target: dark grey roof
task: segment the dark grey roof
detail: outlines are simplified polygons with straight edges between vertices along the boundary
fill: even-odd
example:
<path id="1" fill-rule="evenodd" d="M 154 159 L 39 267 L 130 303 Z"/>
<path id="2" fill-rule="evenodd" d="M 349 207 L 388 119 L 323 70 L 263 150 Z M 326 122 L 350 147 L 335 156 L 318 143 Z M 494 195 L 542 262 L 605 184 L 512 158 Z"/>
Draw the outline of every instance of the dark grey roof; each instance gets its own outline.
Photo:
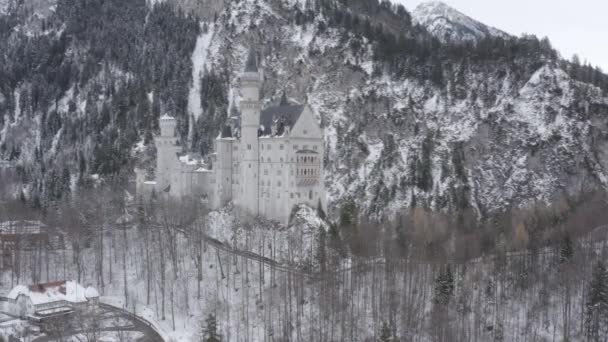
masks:
<path id="1" fill-rule="evenodd" d="M 271 133 L 272 124 L 276 122 L 277 126 L 276 135 L 282 135 L 284 131 L 285 126 L 293 127 L 298 120 L 305 107 L 304 105 L 284 105 L 280 106 L 270 107 L 263 110 L 260 114 L 260 125 L 263 126 L 263 130 L 259 133 L 262 135 L 270 135 Z"/>
<path id="2" fill-rule="evenodd" d="M 258 72 L 258 67 L 256 55 L 255 51 L 252 49 L 250 49 L 249 52 L 245 67 L 245 72 Z"/>
<path id="3" fill-rule="evenodd" d="M 225 125 L 222 130 L 221 133 L 221 138 L 233 138 L 232 130 L 230 126 L 229 125 Z"/>

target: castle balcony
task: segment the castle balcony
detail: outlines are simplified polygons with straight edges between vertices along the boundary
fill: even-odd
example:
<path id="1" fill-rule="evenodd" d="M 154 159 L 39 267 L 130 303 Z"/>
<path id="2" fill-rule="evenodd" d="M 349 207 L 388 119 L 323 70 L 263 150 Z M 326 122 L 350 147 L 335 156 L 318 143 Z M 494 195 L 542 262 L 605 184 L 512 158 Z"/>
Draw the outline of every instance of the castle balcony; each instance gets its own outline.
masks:
<path id="1" fill-rule="evenodd" d="M 308 187 L 313 186 L 319 183 L 320 178 L 321 174 L 321 168 L 320 157 L 317 151 L 309 150 L 301 150 L 296 152 L 296 182 L 297 186 L 302 187 Z"/>

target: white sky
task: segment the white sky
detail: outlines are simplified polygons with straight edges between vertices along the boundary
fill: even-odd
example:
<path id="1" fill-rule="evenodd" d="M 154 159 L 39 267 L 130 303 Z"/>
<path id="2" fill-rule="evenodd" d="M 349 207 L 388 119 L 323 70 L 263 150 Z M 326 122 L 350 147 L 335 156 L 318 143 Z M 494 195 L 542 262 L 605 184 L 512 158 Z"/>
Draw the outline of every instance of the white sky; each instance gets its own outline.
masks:
<path id="1" fill-rule="evenodd" d="M 504 0 L 444 0 L 442 1 L 467 15 L 481 22 L 518 36 L 524 33 L 536 34 L 540 39 L 545 36 L 549 37 L 554 47 L 566 58 L 570 59 L 574 53 L 578 54 L 582 61 L 588 60 L 592 65 L 601 67 L 604 72 L 608 72 L 608 0 Z M 391 0 L 402 4 L 412 12 L 416 6 L 426 0 Z"/>

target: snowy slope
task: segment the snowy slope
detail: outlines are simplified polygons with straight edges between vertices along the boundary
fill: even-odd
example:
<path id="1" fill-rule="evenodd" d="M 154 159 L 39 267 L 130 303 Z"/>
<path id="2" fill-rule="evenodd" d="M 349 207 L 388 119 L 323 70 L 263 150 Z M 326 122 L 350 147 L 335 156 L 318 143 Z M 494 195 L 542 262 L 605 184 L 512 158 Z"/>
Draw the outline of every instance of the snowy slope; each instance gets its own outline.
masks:
<path id="1" fill-rule="evenodd" d="M 290 25 L 277 1 L 260 2 L 245 0 L 231 4 L 213 36 L 207 58 L 210 68 L 217 68 L 227 62 L 231 65 L 233 88 L 249 46 L 264 46 L 272 41 L 272 48 L 264 56 L 265 100 L 276 100 L 284 89 L 296 100 L 303 101 L 305 95 L 325 127 L 327 159 L 325 166 L 330 208 L 336 210 L 346 197 L 357 198 L 360 206 L 372 215 L 390 214 L 416 202 L 425 203 L 433 208 L 453 210 L 462 205 L 474 208 L 481 215 L 509 206 L 551 201 L 557 193 L 593 188 L 602 185 L 608 160 L 596 160 L 599 139 L 592 143 L 587 137 L 589 130 L 600 130 L 607 117 L 599 115 L 596 120 L 586 120 L 578 107 L 580 89 L 586 89 L 588 101 L 602 108 L 608 102 L 599 89 L 575 82 L 556 64 L 537 65 L 524 78 L 500 63 L 489 66 L 453 66 L 454 75 L 445 89 L 411 78 L 374 77 L 371 73 L 375 62 L 370 47 L 355 55 L 349 47 L 355 36 L 332 28 L 320 32 L 315 24 L 303 26 Z M 485 35 L 507 35 L 502 32 L 485 26 L 441 4 L 434 3 L 420 7 L 419 16 L 425 8 L 443 9 L 461 39 L 476 39 Z M 428 190 L 418 187 L 426 140 L 432 145 L 428 162 L 431 180 Z M 588 175 L 582 185 L 581 178 L 572 176 L 574 169 Z M 252 21 L 264 34 L 250 30 Z M 462 167 L 456 160 L 462 154 Z"/>
<path id="2" fill-rule="evenodd" d="M 8 8 L 9 2 L 9 0 L 0 0 L 0 14 L 5 14 Z"/>
<path id="3" fill-rule="evenodd" d="M 474 42 L 487 37 L 509 37 L 506 33 L 477 21 L 440 1 L 432 1 L 423 3 L 416 7 L 413 13 L 413 18 L 416 23 L 423 26 L 431 33 L 443 42 Z"/>
<path id="4" fill-rule="evenodd" d="M 188 108 L 190 119 L 196 120 L 204 112 L 201 104 L 200 85 L 201 78 L 206 67 L 207 57 L 207 53 L 214 31 L 214 26 L 211 24 L 205 33 L 204 27 L 207 27 L 205 23 L 201 21 L 201 33 L 198 38 L 196 44 L 192 57 L 192 86 L 191 84 L 188 100 Z M 193 128 L 193 122 L 188 127 Z M 188 136 L 192 137 L 192 132 L 190 132 Z"/>
<path id="5" fill-rule="evenodd" d="M 566 66 L 554 60 L 541 59 L 530 62 L 528 57 L 505 61 L 501 58 L 486 60 L 472 59 L 463 64 L 457 60 L 431 61 L 430 66 L 440 65 L 441 83 L 432 83 L 426 77 L 429 63 L 412 61 L 402 75 L 393 74 L 376 59 L 376 42 L 338 25 L 328 25 L 331 19 L 325 12 L 310 17 L 310 22 L 297 24 L 297 10 L 302 11 L 311 2 L 291 0 L 229 0 L 214 22 L 208 20 L 208 33 L 192 35 L 192 46 L 184 55 L 193 67 L 184 71 L 186 108 L 181 119 L 206 118 L 201 105 L 199 76 L 206 69 L 222 75 L 222 96 L 229 104 L 237 104 L 232 94 L 250 47 L 254 47 L 262 58 L 264 78 L 264 106 L 278 102 L 284 90 L 293 101 L 309 103 L 324 128 L 327 159 L 324 163 L 331 215 L 336 215 L 345 199 L 355 197 L 363 213 L 372 218 L 392 214 L 415 203 L 439 210 L 456 211 L 464 207 L 475 210 L 481 216 L 512 206 L 552 201 L 556 195 L 596 189 L 608 185 L 607 97 L 599 89 L 571 78 Z M 440 35 L 447 28 L 454 39 L 476 39 L 488 35 L 502 36 L 506 34 L 486 26 L 440 3 L 420 5 L 414 16 L 418 22 L 427 24 L 432 33 Z M 38 120 L 0 126 L 0 142 L 19 141 L 22 161 L 32 161 L 38 141 L 34 132 L 40 132 Z M 87 93 L 106 76 L 115 81 L 132 77 L 109 62 L 109 69 L 95 77 L 76 94 L 68 89 L 60 98 L 58 112 L 67 116 L 70 98 L 77 104 L 75 116 L 86 117 Z M 68 146 L 69 129 L 57 129 L 54 140 L 49 140 L 48 158 L 53 158 Z M 29 91 L 25 82 L 3 96 L 15 100 L 9 117 L 24 120 L 19 94 Z M 223 121 L 219 120 L 196 120 L 205 130 L 205 136 L 215 137 Z M 149 93 L 149 101 L 160 97 L 157 93 Z M 177 94 L 167 92 L 164 97 L 176 99 Z"/>

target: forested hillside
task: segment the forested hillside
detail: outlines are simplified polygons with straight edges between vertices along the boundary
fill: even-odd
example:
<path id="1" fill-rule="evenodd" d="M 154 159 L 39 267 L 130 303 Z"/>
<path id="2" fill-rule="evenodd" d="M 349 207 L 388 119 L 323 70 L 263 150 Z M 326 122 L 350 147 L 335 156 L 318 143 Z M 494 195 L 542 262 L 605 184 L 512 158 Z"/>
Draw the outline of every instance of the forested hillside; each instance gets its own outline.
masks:
<path id="1" fill-rule="evenodd" d="M 2 69 L 0 107 L 0 154 L 3 160 L 17 166 L 23 184 L 12 192 L 41 207 L 77 188 L 108 177 L 131 178 L 134 163 L 149 165 L 155 156 L 151 142 L 161 111 L 177 116 L 183 147 L 207 154 L 226 116 L 237 114 L 238 94 L 233 90 L 247 50 L 251 45 L 260 53 L 266 76 L 264 95 L 267 102 L 277 102 L 284 90 L 292 100 L 311 103 L 325 128 L 327 157 L 325 165 L 332 217 L 351 196 L 361 198 L 360 209 L 377 220 L 407 207 L 419 206 L 455 213 L 469 211 L 482 220 L 514 206 L 548 203 L 606 186 L 607 102 L 608 77 L 596 68 L 560 58 L 547 38 L 491 36 L 473 42 L 443 43 L 424 28 L 414 23 L 408 11 L 387 1 L 269 0 L 214 1 L 201 7 L 180 2 L 110 1 L 47 2 L 50 11 L 33 10 L 29 1 L 13 3 L 1 17 Z M 204 58 L 194 54 L 196 42 L 203 35 L 210 35 Z M 192 113 L 192 90 L 200 93 L 200 112 Z M 200 14 L 208 4 L 214 13 Z M 202 72 L 193 76 L 193 66 Z"/>
<path id="2" fill-rule="evenodd" d="M 191 66 L 190 57 L 199 29 L 198 20 L 175 9 L 169 4 L 160 4 L 151 8 L 143 1 L 58 1 L 52 14 L 40 20 L 40 26 L 34 29 L 24 24 L 31 13 L 21 6 L 0 19 L 2 23 L 0 46 L 2 52 L 0 86 L 2 93 L 0 100 L 0 124 L 1 129 L 0 152 L 3 159 L 16 163 L 25 186 L 26 197 L 38 206 L 66 195 L 77 186 L 85 186 L 91 174 L 129 176 L 128 171 L 133 162 L 131 151 L 139 141 L 149 142 L 158 125 L 156 119 L 161 111 L 184 112 L 187 104 Z M 185 123 L 181 122 L 180 131 L 186 131 Z"/>
<path id="3" fill-rule="evenodd" d="M 63 248 L 15 249 L 0 277 L 0 294 L 16 285 L 70 278 L 96 287 L 105 298 L 154 321 L 176 340 L 195 341 L 212 325 L 226 341 L 600 341 L 608 330 L 608 273 L 606 269 L 608 158 L 608 77 L 596 67 L 560 57 L 547 38 L 485 35 L 471 39 L 444 41 L 401 6 L 378 0 L 9 0 L 0 2 L 0 221 L 39 219 L 45 222 L 47 232 L 65 237 Z M 238 77 L 250 47 L 258 53 L 264 76 L 264 106 L 279 102 L 282 97 L 311 106 L 325 131 L 325 173 L 330 212 L 297 207 L 287 227 L 260 219 L 240 216 L 232 205 L 212 212 L 192 199 L 168 200 L 161 196 L 139 201 L 129 193 L 135 164 L 154 172 L 153 135 L 158 133 L 158 119 L 164 112 L 176 117 L 182 147 L 207 156 L 225 119 L 239 113 Z M 458 16 L 453 16 L 453 28 L 465 27 Z"/>

